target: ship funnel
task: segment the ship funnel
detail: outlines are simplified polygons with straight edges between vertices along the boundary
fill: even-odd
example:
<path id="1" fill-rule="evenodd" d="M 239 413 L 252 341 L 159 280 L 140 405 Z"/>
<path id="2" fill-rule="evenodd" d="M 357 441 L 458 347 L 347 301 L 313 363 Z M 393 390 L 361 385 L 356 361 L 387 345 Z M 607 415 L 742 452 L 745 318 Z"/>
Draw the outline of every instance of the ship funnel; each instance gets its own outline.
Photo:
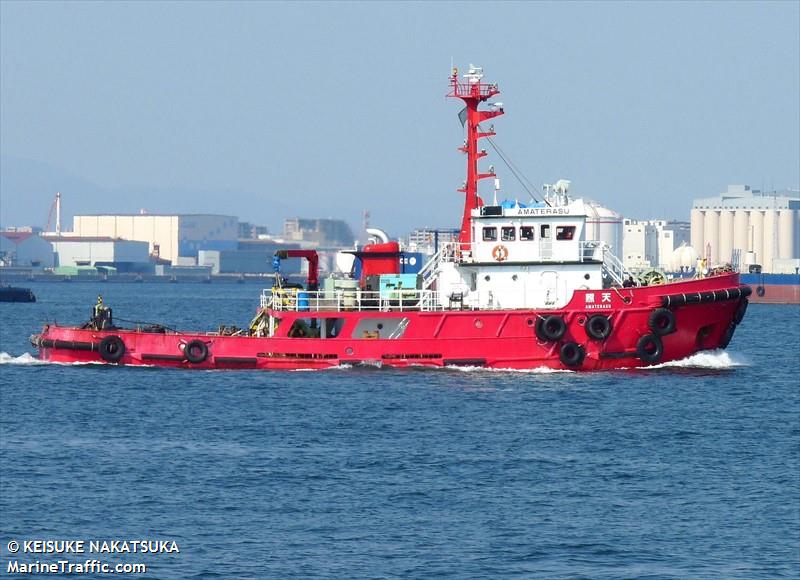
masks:
<path id="1" fill-rule="evenodd" d="M 371 236 L 373 236 L 380 240 L 383 244 L 389 242 L 389 237 L 387 233 L 380 229 L 376 228 L 366 228 L 366 233 Z"/>

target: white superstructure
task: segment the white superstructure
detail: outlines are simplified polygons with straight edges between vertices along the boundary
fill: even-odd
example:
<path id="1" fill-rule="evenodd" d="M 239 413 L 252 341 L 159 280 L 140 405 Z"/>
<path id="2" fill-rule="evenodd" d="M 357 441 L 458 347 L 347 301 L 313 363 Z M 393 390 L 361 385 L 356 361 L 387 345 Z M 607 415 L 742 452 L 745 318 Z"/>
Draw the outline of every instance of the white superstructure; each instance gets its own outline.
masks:
<path id="1" fill-rule="evenodd" d="M 587 218 L 595 214 L 583 199 L 571 200 L 565 195 L 557 199 L 552 197 L 547 202 L 528 206 L 512 202 L 478 208 L 472 211 L 472 244 L 448 243 L 422 270 L 425 286 L 439 290 L 441 306 L 451 306 L 456 303 L 472 308 L 492 309 L 501 308 L 561 308 L 569 302 L 575 289 L 606 289 L 612 281 L 620 285 L 626 273 L 605 242 L 587 237 Z"/>

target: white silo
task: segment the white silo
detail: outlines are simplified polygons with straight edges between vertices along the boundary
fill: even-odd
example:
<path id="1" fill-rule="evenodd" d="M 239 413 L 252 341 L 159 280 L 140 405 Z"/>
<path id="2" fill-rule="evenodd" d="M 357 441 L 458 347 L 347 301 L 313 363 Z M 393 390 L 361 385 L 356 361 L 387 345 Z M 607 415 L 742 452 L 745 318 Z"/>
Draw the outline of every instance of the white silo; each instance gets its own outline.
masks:
<path id="1" fill-rule="evenodd" d="M 697 251 L 702 253 L 705 246 L 704 229 L 704 211 L 699 209 L 691 209 L 691 244 Z"/>
<path id="2" fill-rule="evenodd" d="M 719 238 L 719 263 L 728 263 L 732 262 L 732 252 L 734 245 L 734 212 L 731 210 L 720 210 Z"/>
<path id="3" fill-rule="evenodd" d="M 764 235 L 764 215 L 762 211 L 754 210 L 750 212 L 750 233 L 752 237 L 751 243 L 751 247 L 754 254 L 754 259 L 756 264 L 764 265 L 764 247 L 763 243 Z"/>
<path id="4" fill-rule="evenodd" d="M 764 256 L 762 265 L 765 272 L 773 272 L 773 261 L 777 256 L 777 243 L 778 239 L 777 227 L 778 223 L 776 210 L 769 209 L 764 212 L 763 234 L 764 236 Z"/>
<path id="5" fill-rule="evenodd" d="M 705 244 L 702 249 L 702 255 L 708 255 L 709 259 L 709 265 L 715 265 L 719 263 L 719 212 L 714 210 L 706 210 L 704 221 L 704 238 Z"/>
<path id="6" fill-rule="evenodd" d="M 749 228 L 750 230 L 748 213 L 746 210 L 736 209 L 734 216 L 734 238 L 733 247 L 742 251 L 743 254 L 750 250 L 749 237 Z"/>
<path id="7" fill-rule="evenodd" d="M 586 240 L 598 240 L 608 245 L 613 253 L 622 258 L 623 221 L 622 216 L 616 212 L 592 200 L 585 200 L 587 216 L 586 225 Z"/>
<path id="8" fill-rule="evenodd" d="M 778 257 L 782 259 L 795 259 L 800 258 L 800 248 L 798 248 L 797 235 L 797 223 L 800 218 L 800 210 L 783 209 L 779 213 L 779 248 Z"/>

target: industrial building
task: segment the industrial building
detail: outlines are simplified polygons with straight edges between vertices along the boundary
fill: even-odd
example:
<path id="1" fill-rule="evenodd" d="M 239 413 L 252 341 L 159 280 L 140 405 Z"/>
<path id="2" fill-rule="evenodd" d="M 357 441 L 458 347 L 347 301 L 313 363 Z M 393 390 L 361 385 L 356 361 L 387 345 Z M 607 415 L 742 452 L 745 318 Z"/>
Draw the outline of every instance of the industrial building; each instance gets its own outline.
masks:
<path id="1" fill-rule="evenodd" d="M 406 250 L 413 252 L 418 252 L 423 254 L 432 255 L 444 244 L 458 241 L 460 230 L 456 228 L 437 229 L 431 228 L 418 228 L 409 233 L 405 245 Z"/>
<path id="2" fill-rule="evenodd" d="M 711 198 L 695 199 L 691 213 L 691 243 L 701 256 L 705 256 L 711 264 L 728 263 L 739 263 L 741 271 L 747 271 L 751 265 L 760 265 L 764 273 L 795 273 L 800 265 L 800 192 L 781 192 L 763 193 L 746 185 L 731 185 L 725 193 Z"/>
<path id="3" fill-rule="evenodd" d="M 152 271 L 153 267 L 150 260 L 148 244 L 142 241 L 115 239 L 108 237 L 53 237 L 46 238 L 51 243 L 56 255 L 54 267 L 110 267 L 119 272 L 134 272 L 139 273 Z"/>
<path id="4" fill-rule="evenodd" d="M 140 241 L 149 243 L 149 254 L 169 260 L 173 265 L 191 265 L 196 263 L 198 250 L 233 250 L 237 249 L 238 225 L 238 218 L 230 216 L 206 214 L 124 214 L 122 215 L 76 215 L 73 219 L 73 231 L 70 235 L 82 237 L 106 237 Z"/>
<path id="5" fill-rule="evenodd" d="M 321 219 L 289 218 L 284 220 L 283 229 L 283 238 L 290 242 L 299 242 L 309 245 L 332 247 L 347 247 L 353 245 L 355 238 L 350 227 L 345 221 L 336 219 Z"/>
<path id="6" fill-rule="evenodd" d="M 24 267 L 37 269 L 54 267 L 54 253 L 53 246 L 30 228 L 16 228 L 0 231 L 0 265 L 5 266 Z"/>
<path id="7" fill-rule="evenodd" d="M 621 258 L 626 268 L 637 271 L 655 268 L 666 270 L 672 270 L 673 256 L 676 249 L 690 241 L 690 223 L 681 221 L 623 219 L 623 238 Z"/>

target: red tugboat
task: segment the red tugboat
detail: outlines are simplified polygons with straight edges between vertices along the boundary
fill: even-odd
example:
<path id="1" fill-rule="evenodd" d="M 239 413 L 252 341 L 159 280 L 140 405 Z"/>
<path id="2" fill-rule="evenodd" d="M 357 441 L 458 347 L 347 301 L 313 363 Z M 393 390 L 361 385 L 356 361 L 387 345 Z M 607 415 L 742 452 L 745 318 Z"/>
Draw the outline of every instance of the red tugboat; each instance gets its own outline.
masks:
<path id="1" fill-rule="evenodd" d="M 360 279 L 329 278 L 319 287 L 315 251 L 287 251 L 275 257 L 305 257 L 310 264 L 307 284 L 299 289 L 282 286 L 279 275 L 275 287 L 263 291 L 260 305 L 249 329 L 230 333 L 175 332 L 160 327 L 125 329 L 114 326 L 110 311 L 99 304 L 91 321 L 81 327 L 48 326 L 30 339 L 44 360 L 63 362 L 101 362 L 200 369 L 319 369 L 360 363 L 393 366 L 469 366 L 508 369 L 548 368 L 590 370 L 645 366 L 687 357 L 699 351 L 726 347 L 746 312 L 750 287 L 740 284 L 738 273 L 723 270 L 703 278 L 638 286 L 604 243 L 586 238 L 587 207 L 583 200 L 571 200 L 564 185 L 542 203 L 486 205 L 478 194 L 478 181 L 494 177 L 494 171 L 480 172 L 477 161 L 487 153 L 478 147 L 479 139 L 494 136 L 493 128 L 482 128 L 481 123 L 504 113 L 499 103 L 481 111 L 478 106 L 500 92 L 496 84 L 482 83 L 482 69 L 471 67 L 461 80 L 454 69 L 448 96 L 463 100 L 466 137 L 462 150 L 467 156 L 467 178 L 463 188 L 465 202 L 458 242 L 443 245 L 416 276 L 400 274 L 400 246 L 384 237 L 353 253 L 361 263 Z"/>

